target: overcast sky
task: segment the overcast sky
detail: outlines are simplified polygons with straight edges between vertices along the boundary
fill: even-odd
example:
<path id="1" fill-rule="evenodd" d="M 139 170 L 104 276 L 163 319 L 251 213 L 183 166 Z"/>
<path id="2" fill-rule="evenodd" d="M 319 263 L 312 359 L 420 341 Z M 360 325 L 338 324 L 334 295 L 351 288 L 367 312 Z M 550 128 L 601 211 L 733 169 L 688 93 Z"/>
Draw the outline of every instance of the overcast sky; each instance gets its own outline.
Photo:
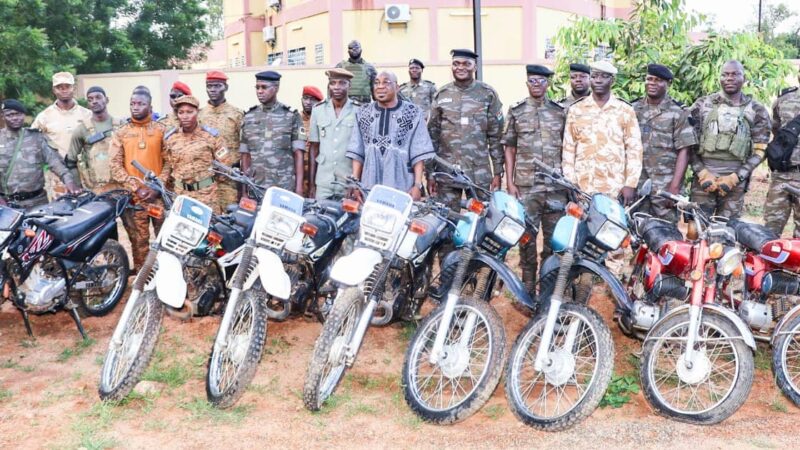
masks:
<path id="1" fill-rule="evenodd" d="M 757 14 L 758 0 L 686 0 L 687 7 L 692 10 L 714 17 L 715 29 L 721 30 L 732 31 L 744 29 L 750 23 L 755 23 L 757 20 Z M 796 12 L 800 16 L 800 0 L 762 0 L 762 8 L 766 8 L 766 4 L 775 4 L 784 3 Z M 797 21 L 800 17 L 796 17 L 792 21 Z M 786 31 L 779 28 L 779 31 Z"/>

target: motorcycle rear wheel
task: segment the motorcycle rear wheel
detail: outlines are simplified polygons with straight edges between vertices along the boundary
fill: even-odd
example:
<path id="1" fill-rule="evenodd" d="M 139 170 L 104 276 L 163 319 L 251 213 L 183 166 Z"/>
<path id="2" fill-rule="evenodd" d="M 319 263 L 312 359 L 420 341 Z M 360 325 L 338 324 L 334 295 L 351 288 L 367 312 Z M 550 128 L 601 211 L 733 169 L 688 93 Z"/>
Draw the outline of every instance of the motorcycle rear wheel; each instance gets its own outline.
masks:
<path id="1" fill-rule="evenodd" d="M 772 369 L 776 382 L 782 393 L 796 405 L 800 406 L 800 333 L 800 316 L 795 316 L 778 331 L 786 334 L 781 334 L 777 337 L 773 348 Z"/>
<path id="2" fill-rule="evenodd" d="M 130 269 L 127 254 L 122 246 L 117 241 L 109 239 L 92 259 L 88 265 L 105 266 L 104 273 L 99 277 L 102 282 L 108 275 L 115 278 L 110 289 L 92 288 L 82 291 L 74 291 L 79 294 L 77 303 L 79 311 L 83 316 L 93 316 L 98 317 L 106 315 L 116 307 L 127 287 Z M 91 281 L 82 275 L 78 278 L 77 282 L 86 281 Z"/>

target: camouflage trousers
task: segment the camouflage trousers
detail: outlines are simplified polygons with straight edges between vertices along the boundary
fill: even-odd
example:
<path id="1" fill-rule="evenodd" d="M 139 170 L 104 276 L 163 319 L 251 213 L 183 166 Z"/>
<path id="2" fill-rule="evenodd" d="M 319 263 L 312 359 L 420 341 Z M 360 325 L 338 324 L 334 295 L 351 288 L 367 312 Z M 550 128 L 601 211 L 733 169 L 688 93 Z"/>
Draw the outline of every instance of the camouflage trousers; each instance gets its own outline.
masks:
<path id="1" fill-rule="evenodd" d="M 800 172 L 778 172 L 772 171 L 771 178 L 765 205 L 764 214 L 765 226 L 776 234 L 781 235 L 790 216 L 793 215 L 794 225 L 794 237 L 800 237 L 800 199 L 789 193 L 782 190 L 782 183 L 790 184 L 795 187 L 800 188 Z"/>
<path id="2" fill-rule="evenodd" d="M 238 184 L 231 180 L 226 180 L 222 181 L 217 181 L 218 190 L 217 191 L 218 206 L 220 210 L 224 212 L 229 205 L 238 203 L 239 195 Z"/>
<path id="3" fill-rule="evenodd" d="M 525 207 L 526 213 L 533 223 L 540 227 L 540 231 L 543 237 L 541 256 L 542 262 L 552 254 L 551 245 L 551 239 L 556 223 L 564 215 L 564 211 L 552 211 L 547 208 L 546 200 L 555 200 L 567 205 L 567 195 L 563 192 L 524 193 L 521 200 Z M 539 254 L 537 250 L 537 239 L 535 235 L 528 243 L 520 247 L 520 264 L 522 272 L 522 280 L 528 292 L 534 293 L 537 279 Z"/>
<path id="4" fill-rule="evenodd" d="M 745 188 L 743 183 L 741 183 L 725 196 L 721 196 L 717 191 L 709 193 L 704 191 L 700 186 L 696 176 L 693 180 L 691 188 L 691 200 L 697 203 L 706 214 L 720 216 L 728 218 L 736 218 L 741 214 L 744 203 Z"/>
<path id="5" fill-rule="evenodd" d="M 672 178 L 672 173 L 667 176 L 655 176 L 650 178 L 652 183 L 652 192 L 653 194 L 644 199 L 637 208 L 637 211 L 647 213 L 654 217 L 669 221 L 674 223 L 678 223 L 678 218 L 677 211 L 670 200 L 655 196 L 655 193 L 661 190 L 666 190 Z M 638 186 L 641 187 L 648 178 L 641 177 Z"/>
<path id="6" fill-rule="evenodd" d="M 149 251 L 150 237 L 150 224 L 152 223 L 155 235 L 157 235 L 163 223 L 163 219 L 155 219 L 148 215 L 146 210 L 141 211 L 137 210 L 129 209 L 122 214 L 122 223 L 128 235 L 131 246 L 131 251 L 135 270 L 140 269 Z M 161 200 L 157 200 L 144 206 L 155 205 L 163 207 Z"/>
<path id="7" fill-rule="evenodd" d="M 224 212 L 220 202 L 218 199 L 218 183 L 211 184 L 212 185 L 202 189 L 194 191 L 188 191 L 178 188 L 175 191 L 177 195 L 184 195 L 199 201 L 210 207 L 214 214 L 221 214 Z"/>

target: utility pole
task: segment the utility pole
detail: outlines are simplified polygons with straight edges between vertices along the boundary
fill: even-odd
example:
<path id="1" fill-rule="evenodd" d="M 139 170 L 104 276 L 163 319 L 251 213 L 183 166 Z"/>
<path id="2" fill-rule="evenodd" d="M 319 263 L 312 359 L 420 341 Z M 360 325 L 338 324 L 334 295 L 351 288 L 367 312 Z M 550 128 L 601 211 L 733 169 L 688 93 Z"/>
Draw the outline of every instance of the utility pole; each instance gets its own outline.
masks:
<path id="1" fill-rule="evenodd" d="M 482 80 L 482 61 L 483 57 L 482 53 L 481 22 L 481 4 L 480 0 L 473 0 L 473 24 L 474 46 L 474 52 L 478 54 L 479 56 L 477 60 L 476 73 L 476 77 L 478 80 Z"/>
<path id="2" fill-rule="evenodd" d="M 758 33 L 761 33 L 762 13 L 762 0 L 759 0 L 758 3 L 758 28 L 757 26 Z"/>

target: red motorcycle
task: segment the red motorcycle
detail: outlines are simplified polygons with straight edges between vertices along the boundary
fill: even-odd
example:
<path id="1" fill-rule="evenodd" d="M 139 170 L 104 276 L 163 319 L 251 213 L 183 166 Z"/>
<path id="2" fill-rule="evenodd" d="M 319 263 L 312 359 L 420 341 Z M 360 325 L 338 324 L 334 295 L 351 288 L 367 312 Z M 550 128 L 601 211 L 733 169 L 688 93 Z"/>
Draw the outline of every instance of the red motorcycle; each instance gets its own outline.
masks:
<path id="1" fill-rule="evenodd" d="M 635 214 L 634 226 L 638 228 L 639 247 L 634 260 L 634 271 L 627 285 L 636 306 L 627 316 L 619 317 L 622 328 L 633 334 L 645 334 L 643 347 L 640 374 L 644 395 L 657 413 L 685 422 L 697 424 L 715 424 L 731 416 L 744 402 L 752 387 L 754 339 L 748 327 L 733 311 L 718 304 L 724 292 L 729 291 L 731 276 L 741 269 L 742 254 L 735 245 L 735 235 L 725 222 L 710 218 L 693 202 L 684 197 L 660 191 L 659 196 L 673 200 L 679 210 L 691 214 L 699 232 L 699 240 L 686 241 L 674 225 L 639 213 Z"/>

